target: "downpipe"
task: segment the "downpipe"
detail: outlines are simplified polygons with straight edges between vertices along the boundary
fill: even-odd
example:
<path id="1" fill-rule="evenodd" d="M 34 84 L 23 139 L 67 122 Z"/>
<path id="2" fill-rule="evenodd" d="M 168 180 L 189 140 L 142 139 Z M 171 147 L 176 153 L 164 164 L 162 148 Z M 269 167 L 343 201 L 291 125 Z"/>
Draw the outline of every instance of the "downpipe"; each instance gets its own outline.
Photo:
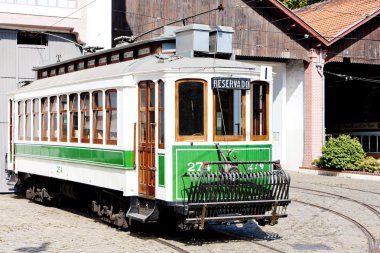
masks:
<path id="1" fill-rule="evenodd" d="M 318 74 L 319 74 L 322 79 L 322 147 L 325 143 L 325 103 L 325 76 L 323 72 L 324 68 L 324 63 L 322 63 L 322 59 L 323 55 L 322 47 L 320 47 L 319 58 L 319 63 L 316 64 Z"/>

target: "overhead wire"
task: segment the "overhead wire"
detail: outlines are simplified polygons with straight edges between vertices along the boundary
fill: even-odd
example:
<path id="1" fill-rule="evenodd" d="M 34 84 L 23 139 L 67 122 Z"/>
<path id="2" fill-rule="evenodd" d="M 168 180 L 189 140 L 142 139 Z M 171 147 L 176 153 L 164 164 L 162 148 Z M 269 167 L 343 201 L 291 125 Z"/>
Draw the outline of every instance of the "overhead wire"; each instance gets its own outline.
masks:
<path id="1" fill-rule="evenodd" d="M 221 117 L 222 127 L 223 128 L 222 133 L 224 140 L 225 143 L 226 141 L 227 150 L 228 148 L 228 143 L 226 139 L 226 129 L 224 119 L 223 110 L 221 102 L 220 94 L 219 89 L 220 88 L 216 87 L 219 107 L 221 113 Z M 213 67 L 214 77 L 216 77 L 215 69 L 216 55 L 216 48 L 214 48 L 214 52 L 213 63 Z M 218 23 L 217 14 L 215 17 L 215 24 L 217 24 Z M 218 28 L 216 31 L 216 37 L 218 37 Z M 217 126 L 215 126 L 215 127 L 217 131 Z M 217 46 L 215 42 L 215 47 Z M 219 0 L 218 0 L 218 4 L 219 4 Z M 215 114 L 216 116 L 217 118 L 217 114 Z M 215 135 L 217 134 L 216 132 Z"/>
<path id="2" fill-rule="evenodd" d="M 54 28 L 55 25 L 68 18 L 72 15 L 85 8 L 97 1 L 98 0 L 93 0 L 93 1 L 77 9 L 73 12 L 55 22 L 47 27 L 46 30 L 51 29 L 49 28 Z M 62 36 L 57 35 L 49 32 L 42 32 L 42 31 L 38 33 L 44 34 L 55 37 L 65 40 L 74 44 L 78 46 L 83 49 L 84 47 L 84 46 L 72 40 L 66 38 Z"/>
<path id="3" fill-rule="evenodd" d="M 66 19 L 77 12 L 83 9 L 97 1 L 98 0 L 94 0 L 89 3 L 75 10 L 75 11 L 60 19 L 56 22 L 49 26 L 48 28 L 52 27 L 64 20 Z"/>
<path id="4" fill-rule="evenodd" d="M 332 75 L 346 79 L 343 81 L 349 81 L 356 80 L 366 82 L 379 83 L 380 85 L 380 80 L 376 79 L 372 79 L 368 78 L 359 77 L 343 74 L 337 73 L 326 71 L 324 69 L 324 73 Z"/>

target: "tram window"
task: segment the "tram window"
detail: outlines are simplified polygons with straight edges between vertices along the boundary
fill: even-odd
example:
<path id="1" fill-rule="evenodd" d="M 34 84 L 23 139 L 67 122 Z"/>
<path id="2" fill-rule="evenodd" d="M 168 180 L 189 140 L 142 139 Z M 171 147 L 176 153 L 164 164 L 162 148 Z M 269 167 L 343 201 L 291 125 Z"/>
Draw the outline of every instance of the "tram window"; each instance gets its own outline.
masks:
<path id="1" fill-rule="evenodd" d="M 33 140 L 38 141 L 39 139 L 40 119 L 39 111 L 40 113 L 39 99 L 34 99 L 33 102 Z"/>
<path id="2" fill-rule="evenodd" d="M 59 99 L 59 103 L 60 121 L 60 141 L 66 142 L 67 140 L 68 119 L 68 106 L 67 95 L 61 95 Z"/>
<path id="3" fill-rule="evenodd" d="M 26 100 L 25 103 L 25 140 L 31 140 L 31 118 L 32 114 L 31 109 L 31 100 Z"/>
<path id="4" fill-rule="evenodd" d="M 177 82 L 176 87 L 176 141 L 186 141 L 190 140 L 199 141 L 207 141 L 207 119 L 206 115 L 207 109 L 207 95 L 206 82 L 198 80 L 183 80 Z"/>
<path id="5" fill-rule="evenodd" d="M 214 140 L 225 140 L 236 141 L 245 139 L 245 90 L 232 90 L 220 89 L 218 90 L 214 90 L 214 135 L 215 133 Z"/>
<path id="6" fill-rule="evenodd" d="M 41 140 L 46 141 L 48 140 L 48 100 L 46 97 L 41 99 Z"/>
<path id="7" fill-rule="evenodd" d="M 93 115 L 93 139 L 94 143 L 103 143 L 103 92 L 101 91 L 95 91 L 92 93 L 92 97 L 93 103 L 92 101 Z"/>
<path id="8" fill-rule="evenodd" d="M 164 109 L 165 105 L 164 101 L 165 99 L 164 92 L 165 86 L 163 81 L 159 81 L 158 86 L 158 92 L 159 100 L 158 109 L 159 113 L 158 126 L 159 124 L 158 130 L 158 134 L 159 142 L 158 144 L 159 148 L 164 148 L 165 139 L 164 132 L 165 127 L 164 122 Z"/>
<path id="9" fill-rule="evenodd" d="M 90 96 L 89 92 L 83 92 L 85 93 L 81 93 L 80 98 L 81 121 L 81 142 L 85 143 L 89 143 L 90 141 Z"/>
<path id="10" fill-rule="evenodd" d="M 57 109 L 58 104 L 57 97 L 55 96 L 51 97 L 50 98 L 50 140 L 53 141 L 57 141 L 58 133 L 58 120 Z"/>
<path id="11" fill-rule="evenodd" d="M 24 134 L 24 122 L 23 118 L 24 112 L 24 103 L 23 101 L 19 101 L 18 104 L 18 138 L 19 140 L 23 140 Z"/>
<path id="12" fill-rule="evenodd" d="M 70 128 L 69 126 L 70 132 L 70 142 L 78 142 L 79 135 L 78 118 L 78 94 L 71 94 L 69 97 L 69 101 L 70 121 Z"/>
<path id="13" fill-rule="evenodd" d="M 269 127 L 269 97 L 269 87 L 268 83 L 262 82 L 255 82 L 251 84 L 252 104 L 252 121 L 251 140 L 269 140 L 269 135 L 268 131 Z"/>
<path id="14" fill-rule="evenodd" d="M 106 93 L 106 143 L 108 144 L 112 144 L 116 145 L 117 143 L 117 91 L 115 90 L 107 90 Z"/>

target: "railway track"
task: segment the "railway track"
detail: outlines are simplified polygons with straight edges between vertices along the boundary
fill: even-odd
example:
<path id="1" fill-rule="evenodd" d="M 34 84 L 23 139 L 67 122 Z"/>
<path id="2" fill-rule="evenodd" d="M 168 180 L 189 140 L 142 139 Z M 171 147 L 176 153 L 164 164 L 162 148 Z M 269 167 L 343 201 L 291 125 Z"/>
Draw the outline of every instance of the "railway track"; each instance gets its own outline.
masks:
<path id="1" fill-rule="evenodd" d="M 298 200 L 292 200 L 292 201 L 306 205 L 307 205 L 318 208 L 322 210 L 330 212 L 349 221 L 357 227 L 363 232 L 366 237 L 368 241 L 369 253 L 377 253 L 376 244 L 376 240 L 375 238 L 368 229 L 357 221 L 345 215 L 328 208 L 323 207 L 318 205 L 313 204 Z"/>
<path id="2" fill-rule="evenodd" d="M 325 186 L 334 188 L 345 189 L 355 191 L 366 193 L 374 194 L 376 195 L 380 195 L 380 192 L 370 191 L 354 188 L 346 187 L 339 186 L 329 185 L 328 185 L 323 185 Z M 313 185 L 320 186 L 322 185 L 316 184 Z M 295 188 L 297 187 L 292 187 Z"/>
<path id="3" fill-rule="evenodd" d="M 314 192 L 320 193 L 332 196 L 349 201 L 354 202 L 368 209 L 373 213 L 380 219 L 380 212 L 376 209 L 372 207 L 372 206 L 360 201 L 344 196 L 343 195 L 335 194 L 328 192 L 317 190 L 307 188 L 291 186 L 291 188 L 297 189 Z"/>
<path id="4" fill-rule="evenodd" d="M 156 242 L 164 245 L 171 248 L 172 249 L 173 249 L 180 253 L 190 253 L 190 252 L 169 242 L 159 238 L 157 238 L 153 240 L 156 241 Z"/>
<path id="5" fill-rule="evenodd" d="M 360 229 L 366 237 L 368 242 L 368 252 L 373 253 L 379 253 L 380 251 L 380 245 L 377 241 L 375 237 L 367 228 L 357 221 L 345 215 L 328 208 L 327 208 L 314 204 L 298 200 L 292 200 L 292 201 L 306 205 L 307 205 L 318 208 L 322 210 L 330 212 L 349 221 L 350 222 Z M 291 188 L 303 190 L 311 192 L 317 192 L 315 193 L 325 194 L 329 196 L 333 196 L 344 200 L 353 202 L 358 204 L 366 208 L 376 215 L 380 220 L 380 212 L 373 207 L 365 203 L 345 196 L 328 192 L 317 190 L 307 188 L 291 186 Z"/>
<path id="6" fill-rule="evenodd" d="M 239 235 L 224 231 L 217 231 L 217 232 L 234 238 L 240 240 L 249 242 L 259 246 L 273 251 L 273 252 L 282 253 L 286 253 L 286 251 L 282 251 L 273 247 L 266 245 L 266 244 L 255 241 L 251 238 L 244 236 Z"/>

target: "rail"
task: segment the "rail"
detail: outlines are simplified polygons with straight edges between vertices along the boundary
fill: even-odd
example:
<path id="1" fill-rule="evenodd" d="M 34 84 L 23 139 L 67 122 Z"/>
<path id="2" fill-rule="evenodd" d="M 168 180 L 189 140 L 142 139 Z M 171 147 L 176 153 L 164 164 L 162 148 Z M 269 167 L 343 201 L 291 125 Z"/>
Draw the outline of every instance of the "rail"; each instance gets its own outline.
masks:
<path id="1" fill-rule="evenodd" d="M 361 144 L 363 148 L 364 151 L 368 154 L 380 155 L 380 132 L 347 132 L 343 133 L 335 133 L 328 135 L 326 135 L 328 140 L 329 137 L 336 137 L 342 134 L 347 134 L 351 136 L 352 137 L 356 137 Z"/>

